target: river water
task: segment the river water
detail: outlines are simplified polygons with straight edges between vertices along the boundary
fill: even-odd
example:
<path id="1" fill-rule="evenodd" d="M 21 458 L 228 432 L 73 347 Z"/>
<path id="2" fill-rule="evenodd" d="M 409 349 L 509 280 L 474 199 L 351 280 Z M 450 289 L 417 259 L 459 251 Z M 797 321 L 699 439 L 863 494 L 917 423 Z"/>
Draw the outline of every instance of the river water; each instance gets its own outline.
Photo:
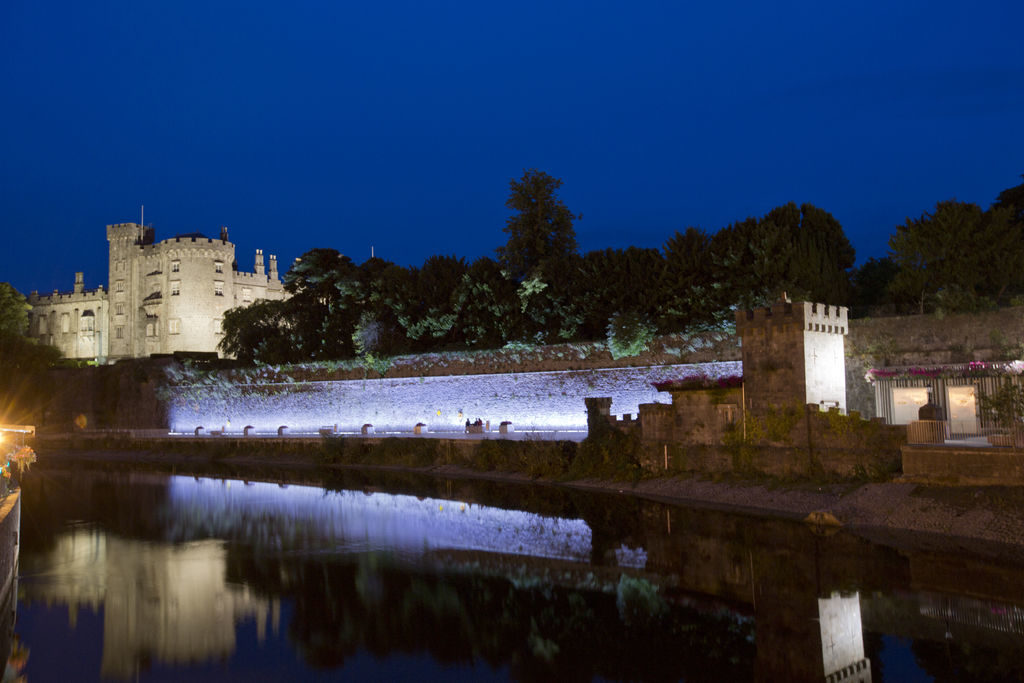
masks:
<path id="1" fill-rule="evenodd" d="M 802 524 L 653 503 L 619 495 L 569 491 L 558 488 L 351 471 L 309 475 L 309 486 L 147 472 L 36 469 L 22 483 L 20 570 L 15 630 L 28 681 L 547 680 L 832 681 L 987 681 L 1024 680 L 1024 572 L 995 558 L 949 556 L 877 545 L 846 532 L 818 536 Z"/>

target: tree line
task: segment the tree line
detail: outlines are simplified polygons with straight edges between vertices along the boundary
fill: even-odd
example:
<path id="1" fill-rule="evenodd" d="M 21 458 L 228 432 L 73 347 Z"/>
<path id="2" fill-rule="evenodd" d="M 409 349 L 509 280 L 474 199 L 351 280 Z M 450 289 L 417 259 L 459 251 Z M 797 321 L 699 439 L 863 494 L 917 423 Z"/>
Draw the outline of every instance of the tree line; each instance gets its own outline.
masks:
<path id="1" fill-rule="evenodd" d="M 284 276 L 285 301 L 263 301 L 227 312 L 220 350 L 245 362 L 282 363 L 319 359 L 369 358 L 445 349 L 495 348 L 512 343 L 547 343 L 606 340 L 614 356 L 635 355 L 653 336 L 728 323 L 735 308 L 763 305 L 785 290 L 794 298 L 851 306 L 854 315 L 941 311 L 973 311 L 1008 303 L 1024 289 L 1024 189 L 1024 184 L 1003 191 L 989 209 L 953 200 L 938 203 L 934 209 L 897 227 L 889 242 L 890 254 L 854 269 L 855 251 L 836 218 L 814 205 L 790 203 L 710 232 L 692 226 L 673 234 L 661 249 L 632 247 L 579 253 L 573 226 L 577 218 L 557 195 L 562 181 L 535 169 L 510 182 L 505 244 L 494 255 L 469 262 L 458 256 L 431 255 L 420 267 L 404 267 L 376 257 L 359 264 L 331 248 L 316 248 L 303 255 Z"/>

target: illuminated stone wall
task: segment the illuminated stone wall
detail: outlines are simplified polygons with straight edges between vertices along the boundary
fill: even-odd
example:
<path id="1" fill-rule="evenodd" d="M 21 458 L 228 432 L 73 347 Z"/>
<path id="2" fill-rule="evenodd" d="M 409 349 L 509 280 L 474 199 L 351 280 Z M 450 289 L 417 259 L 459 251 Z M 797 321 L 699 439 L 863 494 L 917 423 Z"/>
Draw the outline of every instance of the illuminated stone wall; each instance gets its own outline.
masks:
<path id="1" fill-rule="evenodd" d="M 405 378 L 275 384 L 242 384 L 211 387 L 176 387 L 167 405 L 170 430 L 189 433 L 202 425 L 207 431 L 225 428 L 230 432 L 240 432 L 246 426 L 253 426 L 257 432 L 275 432 L 281 426 L 287 426 L 290 433 L 315 432 L 321 427 L 337 425 L 340 432 L 357 432 L 363 424 L 373 424 L 376 432 L 411 431 L 416 423 L 424 423 L 428 431 L 463 432 L 466 419 L 489 421 L 494 432 L 502 421 L 511 421 L 516 431 L 586 431 L 585 396 L 612 396 L 612 414 L 637 414 L 640 403 L 669 403 L 669 395 L 655 390 L 651 383 L 703 373 L 713 376 L 741 374 L 739 361 L 715 363 L 570 371 Z"/>

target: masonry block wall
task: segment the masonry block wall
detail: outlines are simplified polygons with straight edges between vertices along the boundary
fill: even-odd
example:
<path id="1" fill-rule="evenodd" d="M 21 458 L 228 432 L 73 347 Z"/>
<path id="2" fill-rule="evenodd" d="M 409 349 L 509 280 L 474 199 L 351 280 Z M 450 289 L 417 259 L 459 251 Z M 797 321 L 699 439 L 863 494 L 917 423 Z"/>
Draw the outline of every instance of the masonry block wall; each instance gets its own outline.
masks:
<path id="1" fill-rule="evenodd" d="M 645 430 L 643 434 L 642 466 L 655 472 L 667 469 L 680 472 L 701 473 L 757 472 L 780 476 L 803 476 L 825 474 L 844 476 L 880 476 L 900 470 L 900 447 L 905 441 L 905 428 L 860 419 L 859 414 L 843 415 L 836 410 L 822 413 L 815 404 L 761 416 L 748 416 L 746 425 L 738 424 L 716 443 L 688 438 L 657 441 Z"/>
<path id="2" fill-rule="evenodd" d="M 741 417 L 742 402 L 741 389 L 729 389 L 718 389 L 671 391 L 672 403 L 668 407 L 657 404 L 644 404 L 640 406 L 640 422 L 642 426 L 642 437 L 645 441 L 674 442 L 702 445 L 720 445 L 727 432 L 738 427 Z"/>

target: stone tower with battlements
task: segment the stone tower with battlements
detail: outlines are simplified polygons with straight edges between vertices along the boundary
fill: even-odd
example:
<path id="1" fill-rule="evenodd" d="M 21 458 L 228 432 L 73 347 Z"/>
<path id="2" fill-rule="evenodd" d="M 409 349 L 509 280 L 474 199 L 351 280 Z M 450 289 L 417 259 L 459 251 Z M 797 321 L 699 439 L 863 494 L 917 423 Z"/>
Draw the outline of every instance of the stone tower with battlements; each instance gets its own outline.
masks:
<path id="1" fill-rule="evenodd" d="M 844 337 L 848 331 L 848 312 L 846 307 L 806 302 L 791 302 L 783 299 L 769 307 L 736 311 L 736 329 L 741 339 L 744 383 L 744 407 L 751 415 L 760 415 L 770 410 L 813 403 L 823 410 L 837 406 L 844 413 L 846 409 L 845 356 Z"/>

